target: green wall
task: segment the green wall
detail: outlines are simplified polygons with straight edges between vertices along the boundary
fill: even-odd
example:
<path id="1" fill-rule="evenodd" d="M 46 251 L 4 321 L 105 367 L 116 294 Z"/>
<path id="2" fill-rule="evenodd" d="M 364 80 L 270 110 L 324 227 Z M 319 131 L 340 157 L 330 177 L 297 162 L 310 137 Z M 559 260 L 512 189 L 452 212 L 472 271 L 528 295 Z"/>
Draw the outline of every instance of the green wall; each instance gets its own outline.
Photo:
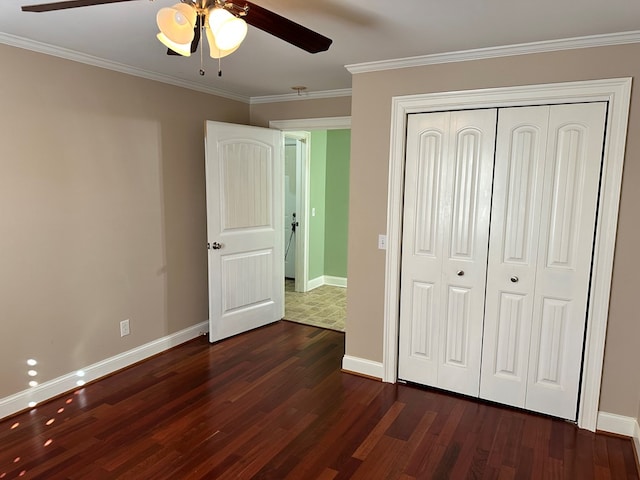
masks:
<path id="1" fill-rule="evenodd" d="M 325 241 L 324 264 L 324 275 L 347 278 L 347 243 L 348 221 L 349 189 L 350 130 L 329 130 L 327 135 L 326 177 L 325 190 Z"/>
<path id="2" fill-rule="evenodd" d="M 325 195 L 326 173 L 327 141 L 327 131 L 312 131 L 310 143 L 310 187 L 309 196 L 310 202 L 309 223 L 309 256 L 308 275 L 310 280 L 324 275 L 325 247 Z M 315 216 L 311 215 L 315 208 Z"/>
<path id="3" fill-rule="evenodd" d="M 350 130 L 311 131 L 310 198 L 310 207 L 315 210 L 315 216 L 309 216 L 309 281 L 323 275 L 347 278 L 347 240 L 348 218 L 349 182 Z"/>

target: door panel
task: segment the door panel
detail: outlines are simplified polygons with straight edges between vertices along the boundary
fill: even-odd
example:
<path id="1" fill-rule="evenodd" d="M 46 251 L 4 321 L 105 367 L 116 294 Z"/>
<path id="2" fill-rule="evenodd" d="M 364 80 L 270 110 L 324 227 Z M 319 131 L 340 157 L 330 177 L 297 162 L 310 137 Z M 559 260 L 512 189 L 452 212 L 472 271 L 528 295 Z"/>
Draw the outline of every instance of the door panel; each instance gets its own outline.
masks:
<path id="1" fill-rule="evenodd" d="M 469 395 L 478 396 L 479 392 L 482 342 L 476 340 L 482 338 L 491 199 L 497 110 L 478 110 L 470 111 L 452 112 L 450 127 L 449 165 L 454 167 L 446 170 L 448 174 L 442 205 L 451 204 L 450 208 L 443 209 L 445 245 L 442 279 L 443 288 L 441 302 L 447 306 L 443 320 L 440 341 L 442 345 L 439 369 L 438 387 Z"/>
<path id="2" fill-rule="evenodd" d="M 480 397 L 518 407 L 524 407 L 529 361 L 529 348 L 538 252 L 538 241 L 548 126 L 549 106 L 502 109 L 499 111 L 496 145 L 496 153 L 489 249 Z"/>
<path id="3" fill-rule="evenodd" d="M 486 266 L 496 110 L 478 110 L 477 111 L 437 113 L 410 116 L 408 126 L 403 247 L 401 301 L 399 378 L 467 394 L 478 396 L 481 343 L 473 340 L 482 336 L 482 319 Z"/>
<path id="4" fill-rule="evenodd" d="M 412 356 L 418 358 L 422 358 L 428 362 L 434 361 L 433 352 L 437 350 L 434 344 L 436 339 L 433 333 L 434 329 L 432 312 L 434 308 L 433 301 L 434 284 L 416 282 L 413 284 L 411 328 L 411 348 Z"/>
<path id="5" fill-rule="evenodd" d="M 443 217 L 441 213 L 447 207 L 443 203 L 441 191 L 446 182 L 444 170 L 449 147 L 447 137 L 451 113 L 435 113 L 428 116 L 409 116 L 406 171 L 403 246 L 402 274 L 399 361 L 399 377 L 408 380 L 428 385 L 436 385 L 438 380 L 439 346 L 439 336 L 441 313 L 441 281 L 443 261 Z"/>
<path id="6" fill-rule="evenodd" d="M 268 145 L 234 142 L 219 142 L 219 152 L 221 161 L 222 179 L 222 191 L 219 197 L 221 203 L 222 219 L 222 233 L 226 233 L 234 229 L 267 227 L 272 229 L 272 202 L 273 196 L 271 180 L 273 176 L 273 160 L 272 152 Z"/>
<path id="7" fill-rule="evenodd" d="M 275 130 L 214 122 L 206 122 L 207 237 L 210 245 L 217 243 L 220 248 L 209 250 L 209 288 L 210 340 L 213 342 L 280 319 L 283 315 L 284 278 L 283 237 L 282 134 Z"/>
<path id="8" fill-rule="evenodd" d="M 590 277 L 606 113 L 606 103 L 553 106 L 551 110 L 549 122 L 549 137 L 545 175 L 540 232 L 540 249 L 538 260 L 532 330 L 532 347 L 525 408 L 573 420 L 576 416 Z"/>

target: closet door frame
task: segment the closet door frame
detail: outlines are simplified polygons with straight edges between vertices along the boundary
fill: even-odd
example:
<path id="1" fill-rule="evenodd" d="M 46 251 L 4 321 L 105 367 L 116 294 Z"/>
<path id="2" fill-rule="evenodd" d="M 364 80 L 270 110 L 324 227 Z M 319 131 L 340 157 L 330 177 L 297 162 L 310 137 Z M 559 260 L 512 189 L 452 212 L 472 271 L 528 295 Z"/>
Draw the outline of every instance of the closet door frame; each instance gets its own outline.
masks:
<path id="1" fill-rule="evenodd" d="M 402 202 L 404 190 L 405 134 L 408 114 L 477 108 L 492 108 L 604 101 L 609 103 L 605 136 L 603 165 L 595 241 L 593 276 L 590 286 L 583 373 L 580 383 L 581 393 L 578 410 L 578 427 L 592 431 L 596 430 L 608 313 L 613 262 L 631 90 L 631 78 L 611 79 L 459 91 L 393 97 L 392 102 L 389 173 L 389 192 L 387 214 L 387 240 L 383 351 L 383 382 L 397 382 L 402 215 Z"/>

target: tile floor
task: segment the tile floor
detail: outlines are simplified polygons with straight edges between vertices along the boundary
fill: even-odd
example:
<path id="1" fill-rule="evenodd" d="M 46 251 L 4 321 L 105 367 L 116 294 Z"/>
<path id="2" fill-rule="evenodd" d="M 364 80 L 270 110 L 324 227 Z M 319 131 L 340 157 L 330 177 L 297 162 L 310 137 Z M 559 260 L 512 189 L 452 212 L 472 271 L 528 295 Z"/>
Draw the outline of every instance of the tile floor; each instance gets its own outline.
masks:
<path id="1" fill-rule="evenodd" d="M 345 331 L 346 306 L 346 288 L 325 285 L 304 293 L 294 292 L 294 280 L 285 279 L 285 319 L 296 322 L 343 332 Z"/>

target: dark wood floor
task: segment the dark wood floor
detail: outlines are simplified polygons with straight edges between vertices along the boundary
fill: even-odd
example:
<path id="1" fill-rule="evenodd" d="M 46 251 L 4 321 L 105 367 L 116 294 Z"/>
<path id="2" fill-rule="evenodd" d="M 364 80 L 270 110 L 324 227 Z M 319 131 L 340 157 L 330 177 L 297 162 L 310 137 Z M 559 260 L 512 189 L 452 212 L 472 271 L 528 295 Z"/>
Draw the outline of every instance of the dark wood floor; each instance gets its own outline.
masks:
<path id="1" fill-rule="evenodd" d="M 497 478 L 638 479 L 631 440 L 584 432 L 565 422 L 409 386 L 386 384 L 339 371 L 344 349 L 344 334 L 288 322 L 278 323 L 210 346 L 204 336 L 84 388 L 0 423 L 0 479 L 27 478 L 56 479 L 285 479 L 330 479 Z"/>

